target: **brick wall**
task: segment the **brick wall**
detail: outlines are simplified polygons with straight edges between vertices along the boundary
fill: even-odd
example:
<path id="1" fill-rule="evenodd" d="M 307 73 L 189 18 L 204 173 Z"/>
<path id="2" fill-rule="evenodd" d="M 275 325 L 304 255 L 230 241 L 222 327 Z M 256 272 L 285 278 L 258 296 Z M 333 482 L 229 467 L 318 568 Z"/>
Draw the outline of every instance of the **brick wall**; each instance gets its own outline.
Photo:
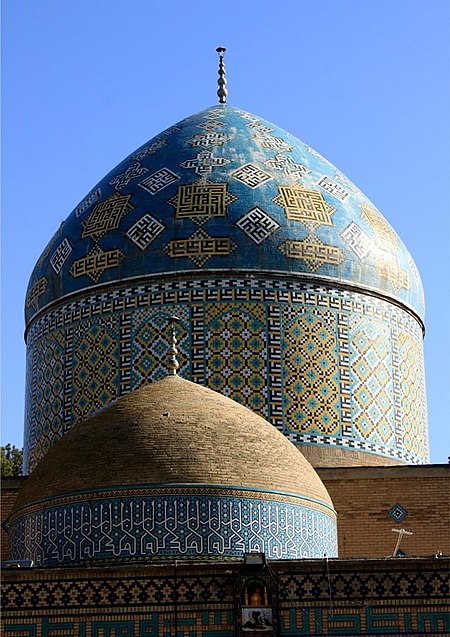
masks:
<path id="1" fill-rule="evenodd" d="M 432 556 L 440 551 L 445 555 L 450 555 L 450 467 L 446 465 L 423 465 L 419 466 L 365 467 L 316 469 L 329 492 L 337 513 L 338 529 L 339 557 L 386 557 L 393 554 L 398 536 L 392 529 L 405 529 L 412 532 L 413 536 L 403 536 L 400 549 L 409 556 Z M 397 503 L 407 512 L 402 520 L 393 520 L 388 513 Z"/>
<path id="2" fill-rule="evenodd" d="M 9 516 L 12 511 L 16 499 L 25 477 L 3 477 L 1 481 L 1 525 L 1 560 L 5 560 L 8 559 L 8 552 L 9 548 L 8 535 L 6 531 L 3 527 L 3 523 Z"/>

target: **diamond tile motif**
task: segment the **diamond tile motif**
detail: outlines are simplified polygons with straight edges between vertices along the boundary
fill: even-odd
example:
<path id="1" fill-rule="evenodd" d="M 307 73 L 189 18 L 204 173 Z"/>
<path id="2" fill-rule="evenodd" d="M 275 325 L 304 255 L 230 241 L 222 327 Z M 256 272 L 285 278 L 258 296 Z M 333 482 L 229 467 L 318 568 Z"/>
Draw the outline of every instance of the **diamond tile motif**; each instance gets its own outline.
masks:
<path id="1" fill-rule="evenodd" d="M 184 185 L 178 187 L 176 195 L 167 201 L 168 204 L 175 208 L 175 217 L 178 219 L 189 218 L 195 222 L 204 223 L 211 217 L 224 217 L 227 213 L 228 206 L 238 199 L 228 191 L 228 183 L 221 183 L 211 182 L 204 180 L 200 180 L 192 184 Z"/>
<path id="2" fill-rule="evenodd" d="M 283 375 L 285 390 L 285 420 L 288 431 L 314 432 L 334 435 L 340 431 L 339 398 L 339 378 L 336 372 L 336 339 L 325 312 L 312 311 L 296 316 L 286 327 L 282 346 L 283 358 Z"/>
<path id="3" fill-rule="evenodd" d="M 111 230 L 116 230 L 119 226 L 122 219 L 133 207 L 130 203 L 132 195 L 124 195 L 117 193 L 113 193 L 107 200 L 97 204 L 86 220 L 82 222 L 83 230 L 80 238 L 90 237 L 95 241 Z"/>
<path id="4" fill-rule="evenodd" d="M 352 221 L 341 234 L 341 235 L 347 244 L 360 259 L 364 259 L 374 248 L 374 244 L 370 238 L 356 223 Z"/>
<path id="5" fill-rule="evenodd" d="M 268 238 L 280 225 L 263 211 L 259 207 L 255 207 L 237 221 L 236 224 L 240 229 L 258 245 Z"/>
<path id="6" fill-rule="evenodd" d="M 267 382 L 266 378 L 267 360 L 266 330 L 264 323 L 265 316 L 264 311 L 254 305 L 242 303 L 232 307 L 230 303 L 217 308 L 210 306 L 207 313 L 206 348 L 206 357 L 208 361 L 207 384 L 210 388 L 220 392 L 255 411 L 263 416 L 267 415 Z"/>
<path id="7" fill-rule="evenodd" d="M 373 228 L 379 239 L 396 246 L 398 245 L 398 238 L 395 232 L 381 214 L 377 210 L 366 204 L 361 204 L 359 207 L 361 211 L 361 218 L 367 222 Z"/>
<path id="8" fill-rule="evenodd" d="M 311 233 L 306 239 L 301 241 L 289 240 L 285 241 L 279 246 L 279 250 L 288 258 L 299 259 L 303 260 L 310 270 L 314 272 L 324 265 L 338 265 L 344 261 L 345 257 L 342 251 L 337 247 L 324 244 L 315 234 Z"/>
<path id="9" fill-rule="evenodd" d="M 236 170 L 231 173 L 231 176 L 253 189 L 254 189 L 272 179 L 271 175 L 262 170 L 253 164 L 249 163 L 242 166 Z"/>
<path id="10" fill-rule="evenodd" d="M 73 262 L 69 271 L 71 275 L 75 278 L 83 276 L 88 276 L 93 282 L 98 282 L 103 274 L 108 269 L 118 267 L 123 256 L 122 252 L 116 249 L 104 251 L 100 246 L 96 245 L 86 256 L 76 260 Z"/>
<path id="11" fill-rule="evenodd" d="M 273 198 L 273 202 L 284 208 L 287 219 L 303 222 L 312 222 L 322 225 L 333 226 L 329 207 L 320 192 L 304 188 L 298 185 L 293 186 L 278 186 L 278 194 Z"/>
<path id="12" fill-rule="evenodd" d="M 396 503 L 389 511 L 388 515 L 394 522 L 398 523 L 402 521 L 407 517 L 408 513 L 408 511 L 398 503 Z"/>
<path id="13" fill-rule="evenodd" d="M 203 230 L 199 229 L 186 239 L 173 240 L 168 243 L 165 249 L 166 253 L 172 258 L 188 258 L 192 261 L 199 267 L 203 266 L 211 257 L 227 256 L 238 246 L 228 237 L 215 237 L 211 236 Z"/>
<path id="14" fill-rule="evenodd" d="M 132 225 L 126 233 L 126 236 L 136 245 L 144 251 L 164 230 L 165 226 L 151 215 L 147 213 Z"/>

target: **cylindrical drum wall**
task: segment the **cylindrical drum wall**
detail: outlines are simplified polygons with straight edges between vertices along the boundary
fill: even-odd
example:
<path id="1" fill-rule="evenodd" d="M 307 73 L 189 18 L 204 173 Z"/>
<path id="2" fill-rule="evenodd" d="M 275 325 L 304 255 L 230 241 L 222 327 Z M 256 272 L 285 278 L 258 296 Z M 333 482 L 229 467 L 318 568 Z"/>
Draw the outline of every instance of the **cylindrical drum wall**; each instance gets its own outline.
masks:
<path id="1" fill-rule="evenodd" d="M 164 377 L 171 332 L 168 320 L 173 313 L 179 318 L 177 333 L 181 376 L 225 394 L 264 417 L 298 445 L 314 466 L 335 466 L 428 462 L 428 443 L 422 326 L 410 311 L 382 297 L 333 285 L 315 284 L 305 278 L 252 276 L 238 273 L 233 277 L 203 273 L 201 280 L 191 276 L 141 280 L 132 285 L 87 292 L 41 312 L 30 323 L 27 332 L 27 384 L 25 442 L 25 469 L 30 472 L 56 440 L 75 424 L 146 382 Z"/>
<path id="2" fill-rule="evenodd" d="M 337 557 L 336 513 L 329 504 L 291 494 L 269 493 L 254 489 L 238 489 L 181 485 L 166 487 L 149 485 L 140 487 L 124 488 L 70 494 L 36 503 L 17 512 L 12 518 L 9 530 L 12 559 L 31 559 L 36 566 L 57 566 L 90 561 L 127 561 L 139 559 L 177 557 L 191 558 L 208 557 L 241 559 L 244 552 L 264 552 L 269 559 L 289 559 Z"/>

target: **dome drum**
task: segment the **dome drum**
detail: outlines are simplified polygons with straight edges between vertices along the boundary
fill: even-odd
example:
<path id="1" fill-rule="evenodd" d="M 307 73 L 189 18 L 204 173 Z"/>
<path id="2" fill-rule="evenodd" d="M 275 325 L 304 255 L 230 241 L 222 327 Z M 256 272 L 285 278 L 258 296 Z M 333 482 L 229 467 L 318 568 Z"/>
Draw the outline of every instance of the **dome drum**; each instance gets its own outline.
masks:
<path id="1" fill-rule="evenodd" d="M 111 561 L 115 562 L 178 558 L 205 558 L 228 559 L 241 558 L 244 552 L 264 552 L 268 559 L 288 559 L 337 557 L 336 528 L 336 517 L 333 509 L 328 505 L 291 494 L 274 493 L 209 486 L 172 485 L 165 487 L 150 485 L 102 492 L 98 490 L 88 493 L 67 495 L 54 501 L 41 502 L 16 513 L 10 525 L 12 559 L 22 555 L 32 559 L 35 565 L 48 567 L 88 562 Z"/>

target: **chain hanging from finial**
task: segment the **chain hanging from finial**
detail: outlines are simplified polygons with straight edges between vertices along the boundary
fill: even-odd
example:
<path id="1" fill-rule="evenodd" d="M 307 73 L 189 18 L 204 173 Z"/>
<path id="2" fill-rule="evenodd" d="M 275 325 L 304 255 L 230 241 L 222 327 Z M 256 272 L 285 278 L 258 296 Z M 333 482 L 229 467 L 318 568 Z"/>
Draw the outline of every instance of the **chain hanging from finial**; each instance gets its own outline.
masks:
<path id="1" fill-rule="evenodd" d="M 177 359 L 178 350 L 176 346 L 177 344 L 176 331 L 175 326 L 179 319 L 177 316 L 170 316 L 170 323 L 172 327 L 172 339 L 171 346 L 169 349 L 169 358 L 167 366 L 169 371 L 169 375 L 176 375 L 180 365 Z"/>
<path id="2" fill-rule="evenodd" d="M 227 81 L 225 77 L 224 54 L 227 48 L 223 47 L 218 47 L 216 50 L 219 55 L 219 72 L 218 70 L 219 78 L 217 83 L 219 87 L 217 93 L 219 99 L 219 103 L 223 104 L 226 103 L 227 91 L 226 87 Z"/>

